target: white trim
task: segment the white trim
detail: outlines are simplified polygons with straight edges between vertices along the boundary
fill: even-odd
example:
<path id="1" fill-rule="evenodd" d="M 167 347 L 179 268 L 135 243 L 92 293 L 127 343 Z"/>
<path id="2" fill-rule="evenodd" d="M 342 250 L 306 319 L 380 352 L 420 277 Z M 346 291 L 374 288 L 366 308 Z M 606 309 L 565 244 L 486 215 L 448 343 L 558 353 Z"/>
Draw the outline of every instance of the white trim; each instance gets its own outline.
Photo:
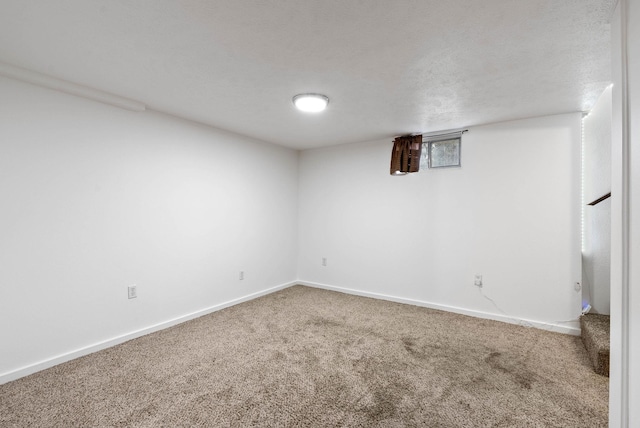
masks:
<path id="1" fill-rule="evenodd" d="M 628 53 L 629 0 L 621 0 L 620 4 L 621 20 L 621 91 L 622 105 L 621 116 L 622 122 L 622 163 L 621 174 L 622 182 L 620 199 L 621 203 L 621 229 L 622 234 L 621 241 L 621 311 L 620 315 L 621 327 L 621 347 L 620 412 L 620 427 L 630 427 L 629 410 L 629 395 L 630 387 L 629 383 L 630 365 L 629 361 L 630 357 L 630 309 L 629 305 L 630 287 L 630 190 L 631 183 L 630 166 L 630 127 L 629 104 Z"/>
<path id="2" fill-rule="evenodd" d="M 325 289 L 355 295 L 396 302 L 406 304 L 451 312 L 474 317 L 504 322 L 529 327 L 533 327 L 544 330 L 577 336 L 580 336 L 580 328 L 563 325 L 557 323 L 551 323 L 506 316 L 504 315 L 467 309 L 424 301 L 359 290 L 324 284 L 306 281 L 297 281 L 298 284 L 316 288 Z"/>
<path id="3" fill-rule="evenodd" d="M 139 337 L 206 315 L 213 312 L 281 290 L 297 284 L 297 281 L 292 281 L 238 298 L 190 313 L 159 323 L 81 348 L 8 372 L 0 374 L 0 385 L 71 360 L 114 346 Z"/>
<path id="4" fill-rule="evenodd" d="M 127 110 L 139 112 L 145 111 L 147 107 L 143 103 L 89 87 L 60 79 L 41 73 L 0 62 L 0 75 L 9 78 L 76 96 L 100 102 L 122 108 Z"/>

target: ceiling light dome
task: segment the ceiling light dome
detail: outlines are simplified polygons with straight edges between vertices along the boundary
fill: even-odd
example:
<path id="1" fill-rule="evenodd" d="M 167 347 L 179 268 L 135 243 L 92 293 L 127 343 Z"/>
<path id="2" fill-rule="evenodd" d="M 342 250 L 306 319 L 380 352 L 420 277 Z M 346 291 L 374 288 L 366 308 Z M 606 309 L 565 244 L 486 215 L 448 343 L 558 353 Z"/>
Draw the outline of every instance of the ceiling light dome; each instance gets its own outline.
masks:
<path id="1" fill-rule="evenodd" d="M 300 110 L 306 112 L 310 112 L 314 113 L 324 111 L 330 99 L 326 96 L 321 94 L 309 93 L 305 93 L 293 96 L 293 102 L 296 107 Z"/>

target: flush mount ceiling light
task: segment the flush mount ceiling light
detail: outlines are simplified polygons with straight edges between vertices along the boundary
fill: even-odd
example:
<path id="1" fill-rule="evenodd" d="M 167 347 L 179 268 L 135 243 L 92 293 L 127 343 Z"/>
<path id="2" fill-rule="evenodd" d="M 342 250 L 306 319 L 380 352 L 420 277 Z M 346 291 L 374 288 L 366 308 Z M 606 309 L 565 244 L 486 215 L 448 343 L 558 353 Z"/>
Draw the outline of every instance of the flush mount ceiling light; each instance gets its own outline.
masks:
<path id="1" fill-rule="evenodd" d="M 301 111 L 314 113 L 323 111 L 327 106 L 329 99 L 327 96 L 321 94 L 309 93 L 299 94 L 293 97 L 293 102 L 296 107 Z"/>

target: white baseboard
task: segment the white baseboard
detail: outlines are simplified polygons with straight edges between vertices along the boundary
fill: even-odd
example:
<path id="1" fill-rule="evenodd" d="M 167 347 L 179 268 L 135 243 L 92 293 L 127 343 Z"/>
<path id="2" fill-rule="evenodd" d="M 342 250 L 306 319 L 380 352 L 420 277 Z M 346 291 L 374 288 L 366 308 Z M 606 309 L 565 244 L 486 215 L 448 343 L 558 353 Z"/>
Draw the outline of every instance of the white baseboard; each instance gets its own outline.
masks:
<path id="1" fill-rule="evenodd" d="M 518 318 L 439 304 L 417 300 L 358 290 L 307 281 L 292 281 L 216 305 L 209 307 L 162 322 L 103 341 L 34 363 L 6 373 L 0 374 L 0 385 L 57 365 L 125 342 L 199 317 L 244 302 L 290 287 L 297 284 L 367 297 L 391 301 L 434 309 L 457 313 L 470 316 L 538 328 L 544 330 L 573 335 L 580 335 L 580 329 L 555 323 L 549 323 Z"/>
<path id="2" fill-rule="evenodd" d="M 474 317 L 498 321 L 560 333 L 579 336 L 581 331 L 579 327 L 574 327 L 560 324 L 524 319 L 497 314 L 439 304 L 418 300 L 352 289 L 312 282 L 304 281 L 296 281 L 301 285 L 330 290 L 355 295 L 385 300 L 417 306 L 446 311 Z M 578 323 L 577 319 L 571 323 Z"/>
<path id="3" fill-rule="evenodd" d="M 190 313 L 125 334 L 81 348 L 22 367 L 12 371 L 0 374 L 0 385 L 57 365 L 131 340 L 202 316 L 247 301 L 284 289 L 297 284 L 297 281 L 292 281 L 238 298 Z"/>

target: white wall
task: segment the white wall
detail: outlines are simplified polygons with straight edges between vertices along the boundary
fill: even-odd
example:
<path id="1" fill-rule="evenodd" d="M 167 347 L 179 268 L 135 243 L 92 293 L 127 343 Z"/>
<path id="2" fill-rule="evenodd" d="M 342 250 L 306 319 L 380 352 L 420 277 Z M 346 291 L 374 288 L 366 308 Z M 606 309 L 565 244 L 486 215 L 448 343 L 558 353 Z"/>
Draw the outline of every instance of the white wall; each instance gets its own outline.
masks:
<path id="1" fill-rule="evenodd" d="M 611 252 L 611 353 L 609 423 L 610 427 L 640 427 L 640 377 L 640 43 L 640 5 L 638 1 L 620 0 L 612 17 L 612 66 L 613 88 L 612 153 L 612 204 L 611 219 L 612 229 Z M 624 56 L 628 61 L 625 74 L 625 66 Z M 624 137 L 624 130 L 628 131 L 628 138 Z"/>
<path id="2" fill-rule="evenodd" d="M 592 206 L 583 205 L 584 213 L 584 244 L 582 258 L 583 273 L 582 277 L 583 287 L 583 301 L 590 304 L 594 312 L 602 314 L 610 313 L 611 203 L 611 198 Z M 594 107 L 584 119 L 583 123 L 584 143 L 584 203 L 587 204 L 603 196 L 611 191 L 611 146 L 612 94 L 610 86 L 603 93 Z"/>
<path id="3" fill-rule="evenodd" d="M 500 319 L 522 319 L 549 324 L 560 331 L 577 332 L 576 323 L 558 322 L 577 319 L 580 312 L 580 295 L 574 285 L 581 280 L 580 255 L 580 166 L 581 114 L 575 113 L 474 127 L 464 134 L 462 145 L 462 167 L 427 171 L 399 177 L 388 175 L 392 143 L 388 140 L 303 151 L 300 156 L 299 211 L 299 278 L 307 284 L 351 290 L 361 294 L 376 295 Z M 474 285 L 474 274 L 483 274 L 482 294 Z M 322 267 L 322 257 L 327 257 L 327 267 Z"/>
<path id="4" fill-rule="evenodd" d="M 636 404 L 640 402 L 640 42 L 640 1 L 629 1 L 628 67 L 629 127 L 630 154 L 629 161 L 630 202 L 629 211 L 630 226 L 629 231 L 629 302 L 629 372 L 630 388 L 629 393 L 630 413 L 629 418 L 631 426 L 640 426 L 640 407 Z"/>
<path id="5" fill-rule="evenodd" d="M 296 277 L 297 232 L 297 152 L 149 111 L 136 113 L 6 79 L 0 78 L 0 301 L 0 381 L 5 381 L 140 333 L 143 329 L 168 321 L 294 281 Z M 138 284 L 138 299 L 127 300 L 127 285 Z M 245 270 L 245 280 L 239 281 L 239 270 Z"/>

